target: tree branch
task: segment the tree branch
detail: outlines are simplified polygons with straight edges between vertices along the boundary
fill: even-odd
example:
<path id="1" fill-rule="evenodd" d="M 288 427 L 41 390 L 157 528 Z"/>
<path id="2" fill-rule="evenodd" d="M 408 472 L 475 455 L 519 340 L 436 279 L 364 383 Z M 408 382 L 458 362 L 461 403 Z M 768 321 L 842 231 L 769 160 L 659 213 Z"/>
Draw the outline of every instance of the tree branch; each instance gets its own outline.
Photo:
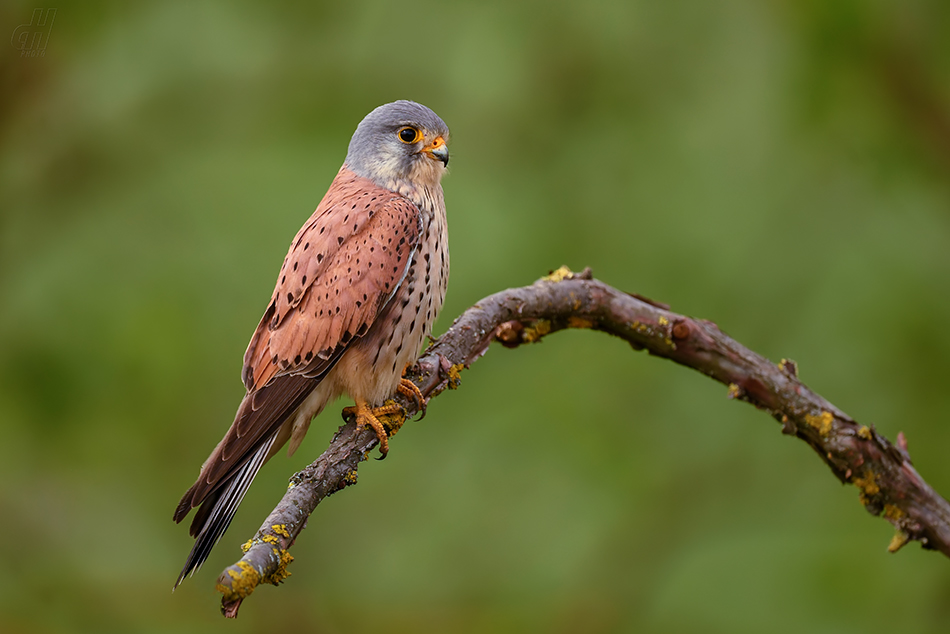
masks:
<path id="1" fill-rule="evenodd" d="M 748 402 L 770 414 L 782 424 L 782 433 L 796 436 L 809 444 L 842 482 L 854 484 L 859 490 L 859 500 L 872 515 L 882 515 L 898 529 L 888 549 L 894 553 L 911 539 L 950 557 L 950 505 L 919 476 L 911 462 L 902 433 L 898 435 L 896 447 L 871 426 L 861 425 L 798 380 L 795 363 L 784 359 L 776 365 L 723 334 L 714 323 L 671 313 L 666 306 L 622 292 L 591 278 L 589 270 L 575 275 L 564 267 L 530 286 L 506 290 L 485 298 L 464 312 L 441 338 L 428 348 L 408 374 L 428 399 L 458 385 L 459 371 L 483 356 L 494 339 L 508 347 L 539 341 L 543 337 L 568 328 L 586 328 L 609 333 L 628 341 L 636 351 L 642 349 L 699 371 L 728 386 L 728 397 Z M 289 490 L 252 539 L 244 545 L 244 557 L 219 575 L 217 589 L 223 594 L 222 613 L 235 618 L 240 604 L 262 581 L 276 585 L 289 575 L 285 567 L 293 560 L 287 551 L 318 504 L 329 495 L 357 482 L 357 468 L 377 442 L 374 431 L 367 428 L 358 431 L 352 419 L 339 429 L 326 451 L 313 463 L 292 477 Z M 406 416 L 393 416 L 381 421 L 391 434 L 397 432 Z M 417 412 L 417 404 L 399 395 L 396 399 L 410 416 Z"/>

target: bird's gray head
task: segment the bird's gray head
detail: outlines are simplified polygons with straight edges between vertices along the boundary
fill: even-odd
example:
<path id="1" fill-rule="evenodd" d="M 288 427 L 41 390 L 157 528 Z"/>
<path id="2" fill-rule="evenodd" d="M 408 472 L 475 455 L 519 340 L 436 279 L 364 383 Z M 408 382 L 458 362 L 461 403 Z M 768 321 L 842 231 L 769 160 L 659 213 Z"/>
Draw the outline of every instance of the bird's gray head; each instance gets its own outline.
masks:
<path id="1" fill-rule="evenodd" d="M 447 145 L 449 138 L 449 130 L 443 120 L 430 109 L 416 102 L 401 100 L 380 106 L 368 114 L 359 124 L 350 142 L 345 164 L 355 173 L 372 180 L 379 185 L 398 192 L 405 187 L 434 187 L 438 185 L 448 163 L 449 157 Z"/>

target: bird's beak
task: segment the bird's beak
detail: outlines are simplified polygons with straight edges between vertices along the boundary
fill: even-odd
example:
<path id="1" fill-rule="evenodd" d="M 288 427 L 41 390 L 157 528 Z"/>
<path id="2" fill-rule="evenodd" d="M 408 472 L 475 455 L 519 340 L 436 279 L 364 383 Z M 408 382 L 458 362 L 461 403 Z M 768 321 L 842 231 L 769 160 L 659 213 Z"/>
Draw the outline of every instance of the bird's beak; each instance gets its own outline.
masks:
<path id="1" fill-rule="evenodd" d="M 443 166 L 447 166 L 449 159 L 449 154 L 447 146 L 443 137 L 439 135 L 425 146 L 422 150 L 429 158 L 442 162 Z"/>

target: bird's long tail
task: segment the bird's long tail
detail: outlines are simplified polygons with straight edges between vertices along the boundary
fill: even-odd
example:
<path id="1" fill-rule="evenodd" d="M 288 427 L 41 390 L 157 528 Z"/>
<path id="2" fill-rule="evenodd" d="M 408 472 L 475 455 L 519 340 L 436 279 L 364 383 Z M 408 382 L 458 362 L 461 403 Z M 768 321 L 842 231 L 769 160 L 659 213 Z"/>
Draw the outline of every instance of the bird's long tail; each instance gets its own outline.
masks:
<path id="1" fill-rule="evenodd" d="M 266 460 L 270 450 L 279 434 L 276 430 L 255 452 L 245 464 L 236 470 L 234 474 L 214 493 L 207 498 L 197 512 L 191 525 L 190 533 L 196 537 L 196 541 L 175 584 L 173 590 L 188 576 L 198 570 L 208 557 L 212 549 L 228 528 L 251 483 Z"/>

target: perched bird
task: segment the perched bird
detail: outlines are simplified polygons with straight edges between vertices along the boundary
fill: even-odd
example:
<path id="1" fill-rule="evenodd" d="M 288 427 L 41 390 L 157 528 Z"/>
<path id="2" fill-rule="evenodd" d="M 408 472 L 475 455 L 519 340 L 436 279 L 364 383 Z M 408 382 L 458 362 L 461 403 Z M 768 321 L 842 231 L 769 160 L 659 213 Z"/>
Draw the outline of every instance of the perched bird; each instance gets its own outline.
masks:
<path id="1" fill-rule="evenodd" d="M 298 448 L 314 416 L 343 393 L 354 399 L 357 424 L 375 429 L 383 456 L 388 450 L 387 435 L 376 416 L 392 410 L 372 407 L 399 390 L 423 399 L 416 386 L 401 377 L 407 365 L 414 361 L 442 306 L 450 273 L 446 218 L 441 180 L 447 168 L 449 129 L 431 109 L 412 101 L 398 101 L 377 107 L 360 122 L 350 142 L 345 162 L 314 212 L 294 238 L 279 273 L 276 288 L 244 355 L 243 382 L 247 390 L 229 430 L 202 466 L 197 481 L 182 497 L 173 518 L 178 523 L 199 504 L 189 532 L 197 539 L 174 587 L 201 566 L 228 526 L 258 470 L 289 440 L 290 455 Z"/>

